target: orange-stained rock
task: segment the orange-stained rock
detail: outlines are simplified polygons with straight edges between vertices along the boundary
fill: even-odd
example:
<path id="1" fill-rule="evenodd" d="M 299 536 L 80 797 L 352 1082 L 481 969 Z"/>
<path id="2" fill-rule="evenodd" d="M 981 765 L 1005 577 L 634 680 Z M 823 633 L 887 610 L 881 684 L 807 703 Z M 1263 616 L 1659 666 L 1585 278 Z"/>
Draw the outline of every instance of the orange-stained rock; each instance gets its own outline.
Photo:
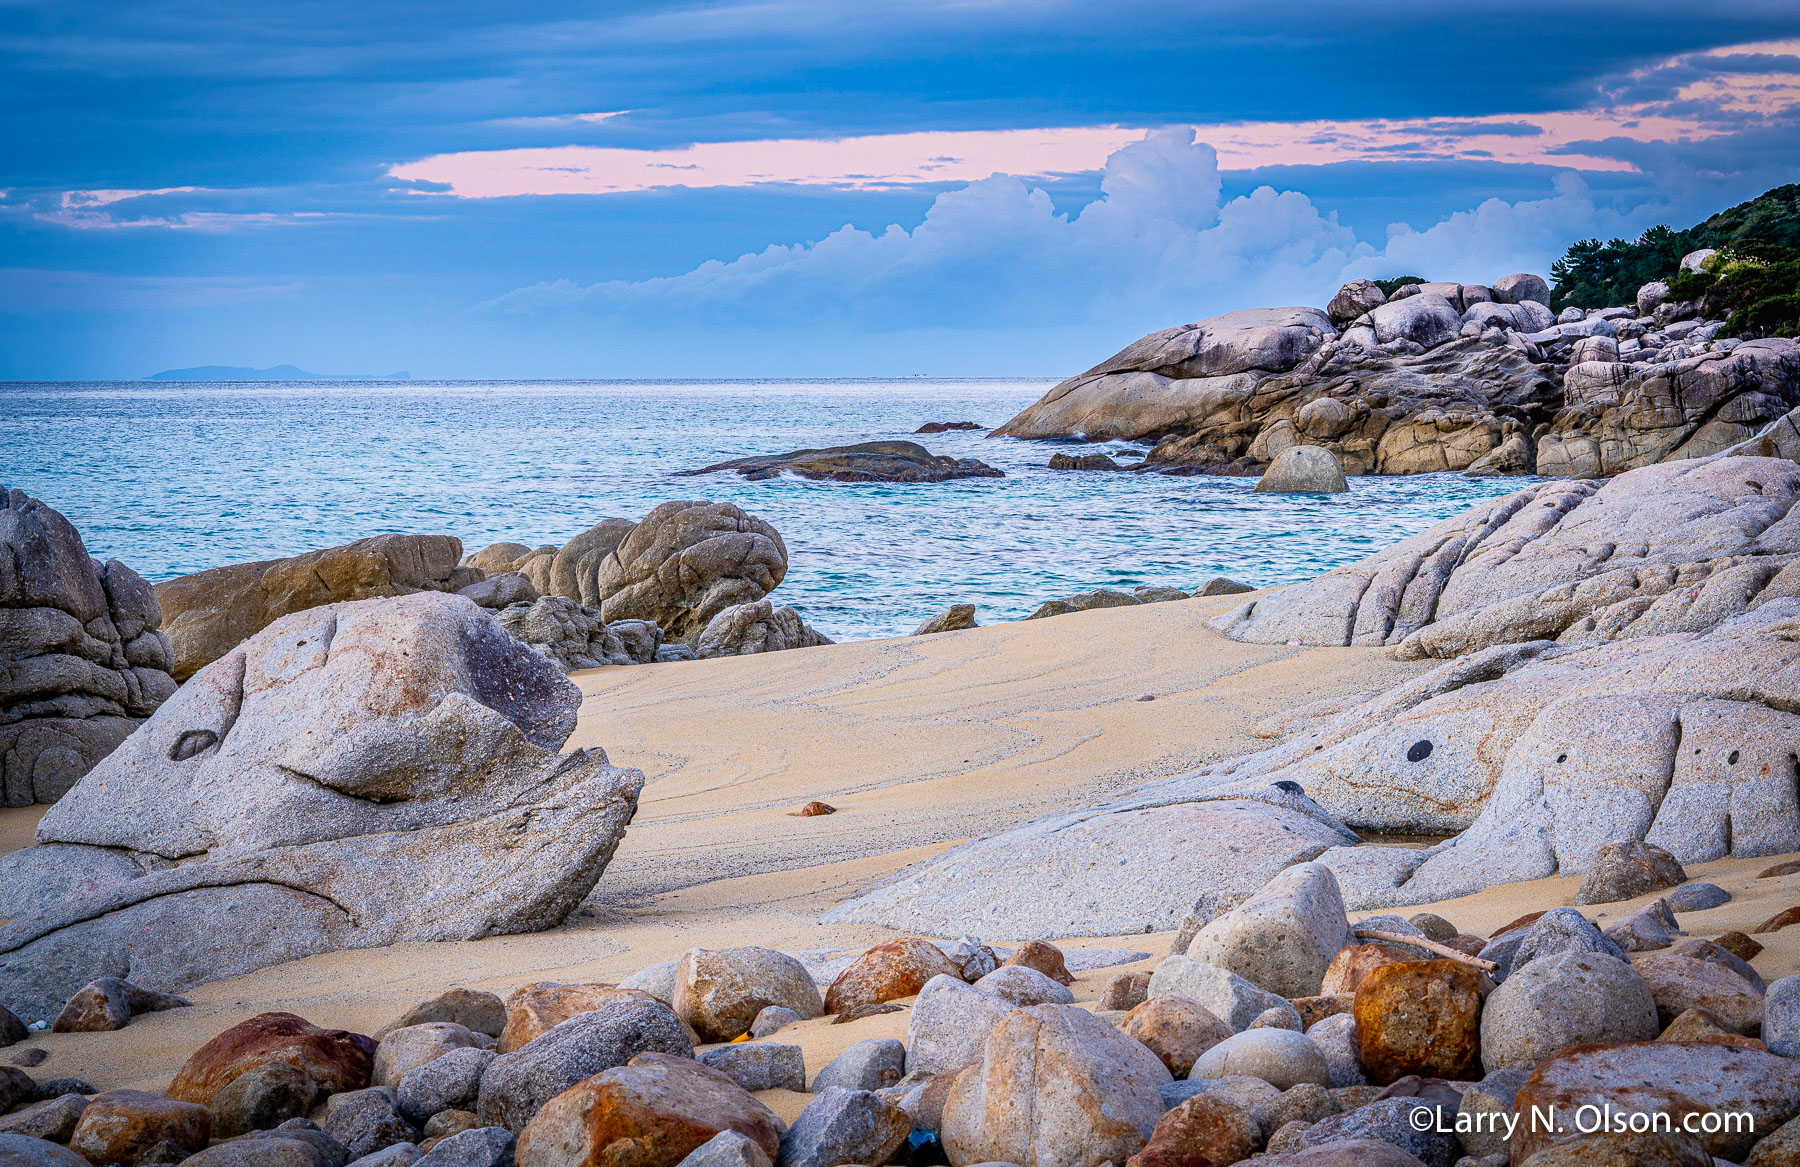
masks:
<path id="1" fill-rule="evenodd" d="M 1547 910 L 1540 910 L 1529 913 L 1501 926 L 1490 933 L 1489 940 L 1496 939 L 1503 935 L 1529 926 L 1545 915 Z"/>
<path id="2" fill-rule="evenodd" d="M 1299 1015 L 1303 1033 L 1318 1021 L 1330 1016 L 1352 1012 L 1354 1003 L 1354 993 L 1339 994 L 1298 998 L 1291 1001 Z"/>
<path id="3" fill-rule="evenodd" d="M 836 808 L 822 801 L 815 800 L 805 803 L 794 815 L 798 817 L 814 817 L 828 815 L 836 813 Z"/>
<path id="4" fill-rule="evenodd" d="M 1639 956 L 1630 963 L 1649 986 L 1662 1024 L 1666 1026 L 1687 1010 L 1697 1008 L 1707 1011 L 1724 1029 L 1743 1034 L 1760 1032 L 1763 1010 L 1763 996 L 1746 980 L 1727 968 L 1690 957 L 1664 953 L 1650 953 Z"/>
<path id="5" fill-rule="evenodd" d="M 1767 1135 L 1800 1112 L 1800 1063 L 1757 1050 L 1708 1042 L 1582 1043 L 1568 1048 L 1539 1064 L 1515 1096 L 1514 1113 L 1530 1115 L 1534 1106 L 1547 1117 L 1554 1106 L 1557 1127 L 1521 1121 L 1511 1143 L 1512 1162 L 1522 1164 L 1535 1152 L 1551 1142 L 1579 1133 L 1574 1129 L 1578 1107 L 1611 1105 L 1617 1113 L 1669 1113 L 1678 1129 L 1685 1114 L 1749 1112 L 1753 1131 L 1740 1124 L 1699 1136 L 1708 1154 L 1739 1163 L 1759 1136 Z"/>
<path id="6" fill-rule="evenodd" d="M 1122 1031 L 1148 1048 L 1178 1078 L 1184 1077 L 1200 1055 L 1234 1034 L 1230 1025 L 1193 1000 L 1180 996 L 1167 995 L 1149 999 L 1133 1008 L 1118 1025 Z"/>
<path id="7" fill-rule="evenodd" d="M 1371 971 L 1382 966 L 1414 960 L 1417 956 L 1388 943 L 1372 942 L 1346 946 L 1336 954 L 1324 975 L 1319 996 L 1354 995 L 1362 979 Z"/>
<path id="8" fill-rule="evenodd" d="M 1766 1045 L 1759 1039 L 1731 1032 L 1721 1025 L 1715 1017 L 1700 1008 L 1691 1008 L 1678 1015 L 1655 1040 L 1667 1042 L 1707 1041 L 1762 1050 L 1766 1050 Z"/>
<path id="9" fill-rule="evenodd" d="M 208 1106 L 219 1089 L 249 1070 L 278 1060 L 303 1068 L 319 1086 L 321 1095 L 364 1088 L 369 1086 L 377 1043 L 366 1035 L 320 1028 L 289 1012 L 262 1013 L 224 1031 L 196 1051 L 178 1071 L 168 1090 L 169 1098 Z"/>
<path id="10" fill-rule="evenodd" d="M 937 975 L 961 976 L 959 968 L 935 945 L 916 938 L 906 937 L 884 942 L 869 949 L 840 973 L 827 990 L 824 999 L 825 1014 L 840 1014 L 861 1005 L 878 1004 L 916 995 L 930 978 Z"/>
<path id="11" fill-rule="evenodd" d="M 1004 964 L 1030 967 L 1065 986 L 1072 983 L 1074 979 L 1067 969 L 1062 950 L 1054 945 L 1042 940 L 1031 940 L 1017 948 Z"/>
<path id="12" fill-rule="evenodd" d="M 1784 876 L 1800 872 L 1800 860 L 1789 860 L 1767 868 L 1758 874 L 1758 879 Z"/>
<path id="13" fill-rule="evenodd" d="M 1784 928 L 1800 922 L 1800 904 L 1780 912 L 1751 930 L 1753 935 L 1777 932 Z"/>
<path id="14" fill-rule="evenodd" d="M 1713 1167 L 1713 1161 L 1697 1138 L 1680 1132 L 1618 1133 L 1603 1131 L 1557 1142 L 1540 1150 L 1531 1157 L 1525 1167 Z"/>
<path id="15" fill-rule="evenodd" d="M 1741 931 L 1730 931 L 1716 938 L 1713 942 L 1747 962 L 1752 960 L 1764 950 L 1764 946 Z"/>
<path id="16" fill-rule="evenodd" d="M 1354 1004 L 1359 1057 L 1370 1080 L 1383 1086 L 1409 1075 L 1450 1079 L 1465 1078 L 1478 1065 L 1481 1000 L 1479 974 L 1469 965 L 1447 959 L 1387 964 L 1368 973 L 1357 988 Z"/>
<path id="17" fill-rule="evenodd" d="M 1228 1167 L 1248 1158 L 1262 1146 L 1263 1136 L 1258 1122 L 1243 1110 L 1216 1096 L 1201 1094 L 1188 1099 L 1165 1114 L 1158 1122 L 1145 1148 L 1127 1161 L 1127 1167 L 1162 1167 L 1183 1161 L 1191 1163 L 1196 1156 L 1217 1167 Z"/>
<path id="18" fill-rule="evenodd" d="M 626 1065 L 601 1072 L 562 1092 L 543 1106 L 520 1133 L 515 1154 L 518 1167 L 675 1167 L 691 1152 L 724 1130 L 736 1131 L 755 1142 L 773 1163 L 779 1154 L 779 1119 L 723 1073 L 691 1059 L 656 1053 L 635 1055 Z"/>
<path id="19" fill-rule="evenodd" d="M 621 989 L 611 984 L 591 983 L 570 985 L 543 983 L 528 985 L 516 991 L 508 998 L 506 1023 L 496 1043 L 496 1051 L 501 1054 L 509 1053 L 578 1013 L 595 1010 L 615 1001 L 632 999 L 654 1000 L 650 994 L 634 989 Z"/>
<path id="20" fill-rule="evenodd" d="M 207 1107 L 130 1089 L 103 1093 L 90 1100 L 70 1139 L 69 1147 L 95 1165 L 118 1164 L 129 1166 L 167 1142 L 191 1155 L 205 1147 L 211 1137 L 212 1117 Z M 151 1157 L 166 1163 L 165 1152 Z"/>

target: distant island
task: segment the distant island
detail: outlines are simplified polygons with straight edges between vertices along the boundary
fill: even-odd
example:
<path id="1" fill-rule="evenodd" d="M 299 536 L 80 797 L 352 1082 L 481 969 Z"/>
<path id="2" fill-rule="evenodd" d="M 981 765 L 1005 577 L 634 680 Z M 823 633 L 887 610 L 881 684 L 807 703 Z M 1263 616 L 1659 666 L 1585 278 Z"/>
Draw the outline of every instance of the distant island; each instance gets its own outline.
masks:
<path id="1" fill-rule="evenodd" d="M 263 369 L 227 366 L 204 366 L 163 371 L 149 376 L 145 380 L 174 381 L 277 381 L 300 380 L 409 380 L 411 375 L 406 371 L 383 375 L 367 374 L 319 374 L 306 371 L 291 365 L 279 365 Z"/>

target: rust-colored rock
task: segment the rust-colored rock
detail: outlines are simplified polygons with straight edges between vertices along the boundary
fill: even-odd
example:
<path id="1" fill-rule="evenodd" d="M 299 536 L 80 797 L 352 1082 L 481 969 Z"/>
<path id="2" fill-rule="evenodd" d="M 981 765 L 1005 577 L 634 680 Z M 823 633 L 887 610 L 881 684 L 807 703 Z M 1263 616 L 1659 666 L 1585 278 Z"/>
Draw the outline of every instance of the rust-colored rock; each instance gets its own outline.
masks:
<path id="1" fill-rule="evenodd" d="M 1747 1112 L 1752 1116 L 1753 1131 L 1733 1128 L 1699 1135 L 1709 1155 L 1739 1163 L 1759 1136 L 1768 1134 L 1800 1112 L 1800 1064 L 1763 1051 L 1711 1043 L 1636 1042 L 1573 1045 L 1539 1064 L 1515 1096 L 1514 1113 L 1531 1115 L 1533 1106 L 1546 1116 L 1554 1106 L 1558 1129 L 1552 1131 L 1547 1124 L 1520 1123 L 1510 1146 L 1514 1163 L 1523 1163 L 1547 1144 L 1575 1136 L 1575 1114 L 1579 1107 L 1611 1105 L 1617 1113 L 1667 1112 L 1678 1130 L 1684 1115 Z"/>
<path id="2" fill-rule="evenodd" d="M 537 1112 L 519 1136 L 516 1152 L 517 1167 L 675 1167 L 692 1151 L 727 1129 L 752 1139 L 774 1163 L 779 1154 L 779 1119 L 726 1075 L 694 1060 L 649 1052 L 633 1058 L 626 1065 L 601 1072 L 554 1097 Z"/>
<path id="3" fill-rule="evenodd" d="M 1354 1007 L 1360 1059 L 1371 1081 L 1386 1085 L 1408 1075 L 1453 1079 L 1466 1077 L 1479 1057 L 1480 987 L 1478 972 L 1468 965 L 1447 959 L 1387 964 L 1368 973 L 1356 990 Z"/>
<path id="4" fill-rule="evenodd" d="M 1416 960 L 1415 955 L 1393 945 L 1379 942 L 1346 946 L 1337 953 L 1324 974 L 1319 996 L 1353 995 L 1364 978 L 1374 969 L 1393 964 Z"/>
<path id="5" fill-rule="evenodd" d="M 590 983 L 569 985 L 546 983 L 529 985 L 515 992 L 508 998 L 506 1023 L 496 1042 L 497 1053 L 510 1053 L 578 1013 L 592 1011 L 619 1000 L 654 1000 L 650 994 L 634 989 L 622 989 L 610 984 Z"/>
<path id="6" fill-rule="evenodd" d="M 103 977 L 85 986 L 72 997 L 53 1021 L 52 1030 L 59 1033 L 100 1032 L 122 1029 L 139 1013 L 156 1012 L 191 1005 L 187 998 L 147 990 L 116 977 Z"/>
<path id="7" fill-rule="evenodd" d="M 1753 935 L 1777 932 L 1796 923 L 1800 923 L 1800 904 L 1778 913 L 1751 930 Z"/>
<path id="8" fill-rule="evenodd" d="M 1230 1025 L 1192 999 L 1174 995 L 1166 995 L 1149 999 L 1133 1008 L 1119 1024 L 1122 1031 L 1148 1048 L 1178 1078 L 1185 1077 L 1197 1059 L 1205 1052 L 1233 1035 Z"/>
<path id="9" fill-rule="evenodd" d="M 1489 940 L 1496 939 L 1505 934 L 1528 927 L 1546 914 L 1547 909 L 1528 913 L 1490 932 Z"/>
<path id="10" fill-rule="evenodd" d="M 1732 931 L 1717 937 L 1713 942 L 1747 962 L 1752 960 L 1764 950 L 1764 946 L 1741 931 Z"/>
<path id="11" fill-rule="evenodd" d="M 1747 980 L 1727 968 L 1691 957 L 1665 953 L 1651 953 L 1637 958 L 1631 964 L 1649 986 L 1662 1024 L 1667 1026 L 1688 1009 L 1703 1009 L 1729 1031 L 1753 1035 L 1760 1030 L 1763 1010 L 1763 996 Z"/>
<path id="12" fill-rule="evenodd" d="M 1800 860 L 1788 860 L 1770 867 L 1760 872 L 1756 878 L 1760 879 L 1777 877 L 1800 873 Z"/>
<path id="13" fill-rule="evenodd" d="M 1577 892 L 1574 902 L 1577 906 L 1616 903 L 1687 882 L 1687 874 L 1677 859 L 1666 850 L 1643 841 L 1631 840 L 1606 844 L 1596 852 Z"/>
<path id="14" fill-rule="evenodd" d="M 1225 1167 L 1247 1159 L 1261 1147 L 1263 1139 L 1259 1123 L 1244 1111 L 1215 1096 L 1202 1094 L 1188 1099 L 1165 1114 L 1158 1122 L 1145 1148 L 1126 1162 L 1128 1167 L 1172 1167 L 1177 1163 L 1193 1164 L 1197 1158 L 1218 1167 Z"/>
<path id="15" fill-rule="evenodd" d="M 129 1167 L 167 1142 L 191 1155 L 205 1147 L 211 1137 L 212 1117 L 207 1107 L 135 1090 L 115 1090 L 91 1098 L 70 1139 L 70 1149 L 97 1165 L 122 1164 Z M 154 1157 L 163 1162 L 161 1153 Z"/>
<path id="16" fill-rule="evenodd" d="M 1032 968 L 1065 986 L 1073 982 L 1073 976 L 1068 972 L 1062 950 L 1054 945 L 1042 940 L 1031 940 L 1017 948 L 1003 964 L 1022 966 Z"/>
<path id="17" fill-rule="evenodd" d="M 862 1005 L 879 1004 L 916 995 L 934 975 L 961 976 L 958 967 L 935 945 L 917 938 L 905 937 L 884 942 L 869 949 L 839 974 L 829 987 L 824 998 L 824 1011 L 828 1014 L 841 1014 Z"/>
<path id="18" fill-rule="evenodd" d="M 198 1049 L 178 1071 L 167 1092 L 171 1099 L 208 1106 L 218 1090 L 248 1070 L 275 1061 L 289 1062 L 308 1072 L 324 1094 L 365 1088 L 370 1084 L 376 1043 L 366 1035 L 320 1028 L 291 1013 L 273 1012 L 258 1015 L 228 1029 Z"/>
<path id="19" fill-rule="evenodd" d="M 1354 993 L 1323 995 L 1293 999 L 1292 1003 L 1299 1014 L 1303 1033 L 1318 1021 L 1330 1016 L 1352 1012 L 1354 1005 Z"/>
<path id="20" fill-rule="evenodd" d="M 1656 1040 L 1666 1042 L 1708 1041 L 1723 1044 L 1766 1050 L 1766 1045 L 1759 1039 L 1732 1032 L 1720 1024 L 1717 1018 L 1700 1008 L 1690 1008 L 1671 1021 Z"/>
<path id="21" fill-rule="evenodd" d="M 793 816 L 798 817 L 814 817 L 834 814 L 838 811 L 834 806 L 819 800 L 813 800 L 804 804 Z"/>
<path id="22" fill-rule="evenodd" d="M 1713 1161 L 1697 1138 L 1686 1134 L 1671 1132 L 1618 1133 L 1598 1132 L 1553 1143 L 1534 1154 L 1522 1167 L 1713 1167 Z"/>

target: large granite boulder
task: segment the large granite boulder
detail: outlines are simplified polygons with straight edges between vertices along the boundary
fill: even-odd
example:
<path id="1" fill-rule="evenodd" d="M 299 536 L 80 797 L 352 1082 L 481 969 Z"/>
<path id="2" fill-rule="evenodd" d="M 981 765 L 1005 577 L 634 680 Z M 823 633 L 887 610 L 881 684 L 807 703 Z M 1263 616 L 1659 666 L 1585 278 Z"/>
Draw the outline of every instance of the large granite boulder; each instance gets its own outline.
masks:
<path id="1" fill-rule="evenodd" d="M 1706 630 L 1725 618 L 1780 597 L 1800 595 L 1800 515 L 1791 514 L 1800 495 L 1800 466 L 1783 458 L 1727 456 L 1640 468 L 1605 483 L 1558 481 L 1528 488 L 1459 514 L 1366 559 L 1300 584 L 1277 589 L 1215 618 L 1210 626 L 1233 639 L 1254 643 L 1396 645 L 1402 658 L 1451 657 L 1495 645 L 1556 637 L 1566 644 Z"/>
<path id="2" fill-rule="evenodd" d="M 695 645 L 695 655 L 700 659 L 753 654 L 832 644 L 831 640 L 804 622 L 792 607 L 776 607 L 767 599 L 725 608 L 711 619 L 701 632 Z"/>
<path id="3" fill-rule="evenodd" d="M 102 976 L 125 976 L 145 988 L 167 991 L 322 951 L 414 941 L 464 939 L 540 929 L 560 922 L 593 888 L 634 812 L 642 775 L 612 767 L 599 749 L 555 752 L 574 728 L 579 692 L 554 666 L 507 635 L 488 612 L 459 597 L 424 591 L 407 597 L 336 604 L 283 617 L 204 669 L 43 818 L 37 832 L 41 845 L 0 859 L 0 880 L 55 847 L 54 861 L 83 871 L 66 896 L 0 928 L 0 1003 L 33 1016 L 51 1015 L 77 988 Z M 100 878 L 94 857 L 149 855 L 153 869 L 137 877 Z"/>
<path id="4" fill-rule="evenodd" d="M 1261 379 L 1294 369 L 1337 334 L 1328 317 L 1318 309 L 1297 307 L 1238 311 L 1150 334 L 1081 375 L 1061 382 L 1036 403 L 993 432 L 996 437 L 1045 438 L 1084 436 L 1092 440 L 1142 437 L 1184 429 L 1216 412 L 1220 399 L 1251 395 Z"/>
<path id="5" fill-rule="evenodd" d="M 149 584 L 122 562 L 91 560 L 75 526 L 47 504 L 0 484 L 0 807 L 54 802 L 175 692 L 169 641 L 160 630 L 163 613 Z"/>
<path id="6" fill-rule="evenodd" d="M 667 638 L 692 645 L 713 618 L 730 606 L 757 601 L 777 586 L 787 571 L 787 550 L 778 532 L 768 523 L 727 502 L 674 501 L 656 506 L 600 565 L 601 611 L 606 622 L 644 620 L 658 624 Z"/>
<path id="7" fill-rule="evenodd" d="M 636 526 L 633 521 L 621 518 L 607 518 L 585 531 L 574 536 L 553 554 L 549 567 L 549 588 L 545 593 L 572 600 L 587 608 L 598 609 L 604 597 L 600 582 L 600 568 L 605 559 L 612 554 Z"/>
<path id="8" fill-rule="evenodd" d="M 174 654 L 173 676 L 184 681 L 281 616 L 334 603 L 431 591 L 453 592 L 483 578 L 477 568 L 458 569 L 462 543 L 452 536 L 387 534 L 287 558 L 224 566 L 165 581 L 154 587 Z"/>
<path id="9" fill-rule="evenodd" d="M 798 450 L 782 454 L 745 457 L 681 473 L 693 475 L 732 470 L 745 478 L 757 481 L 775 478 L 785 471 L 807 479 L 840 482 L 932 483 L 975 477 L 1005 477 L 1003 472 L 976 459 L 935 455 L 917 443 L 906 441 L 877 441 L 847 446 Z"/>

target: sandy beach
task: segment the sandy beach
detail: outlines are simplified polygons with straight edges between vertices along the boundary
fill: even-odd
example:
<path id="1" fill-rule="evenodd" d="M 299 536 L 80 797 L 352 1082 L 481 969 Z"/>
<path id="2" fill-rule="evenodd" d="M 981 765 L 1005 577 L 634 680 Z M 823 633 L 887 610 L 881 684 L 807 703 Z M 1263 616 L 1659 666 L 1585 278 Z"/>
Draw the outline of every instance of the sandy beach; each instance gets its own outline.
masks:
<path id="1" fill-rule="evenodd" d="M 637 817 L 596 892 L 565 926 L 544 934 L 330 953 L 192 989 L 193 1008 L 139 1017 L 123 1032 L 32 1037 L 50 1056 L 38 1076 L 79 1076 L 99 1087 L 162 1088 L 191 1050 L 228 1026 L 264 1010 L 292 1010 L 319 1024 L 372 1033 L 412 1004 L 456 984 L 504 992 L 531 981 L 613 981 L 688 948 L 757 943 L 796 952 L 834 952 L 886 938 L 883 929 L 819 925 L 817 915 L 870 884 L 949 845 L 1186 768 L 1272 744 L 1257 728 L 1304 707 L 1395 684 L 1428 666 L 1391 661 L 1381 649 L 1303 649 L 1233 643 L 1202 627 L 1228 600 L 1208 599 L 1097 611 L 929 637 L 864 642 L 721 660 L 600 670 L 576 675 L 585 697 L 573 745 L 603 746 L 616 763 L 641 768 L 648 778 Z M 1736 859 L 1690 867 L 1691 878 L 1719 883 L 1736 897 L 1721 908 L 1680 916 L 1692 936 L 1748 929 L 1800 899 L 1800 876 L 1755 880 L 1775 859 Z M 1426 908 L 1483 935 L 1522 913 L 1572 902 L 1579 880 L 1560 878 L 1505 886 Z M 802 1045 L 811 1071 L 858 1039 L 904 1034 L 905 1012 L 836 1025 L 825 1019 L 784 1029 L 781 1040 Z M 1073 991 L 1090 1004 L 1115 972 L 1153 966 L 1171 943 L 1167 934 L 1062 941 L 1064 948 L 1130 948 L 1150 954 L 1147 960 L 1080 973 Z M 1800 935 L 1779 933 L 1755 964 L 1767 979 L 1800 971 Z M 41 808 L 0 812 L 0 851 L 25 846 Z M 791 1119 L 807 1097 L 772 1092 L 764 1101 Z M 1602 923 L 1627 915 L 1645 900 L 1585 910 Z M 790 813 L 812 798 L 837 806 L 836 815 L 802 818 Z"/>

